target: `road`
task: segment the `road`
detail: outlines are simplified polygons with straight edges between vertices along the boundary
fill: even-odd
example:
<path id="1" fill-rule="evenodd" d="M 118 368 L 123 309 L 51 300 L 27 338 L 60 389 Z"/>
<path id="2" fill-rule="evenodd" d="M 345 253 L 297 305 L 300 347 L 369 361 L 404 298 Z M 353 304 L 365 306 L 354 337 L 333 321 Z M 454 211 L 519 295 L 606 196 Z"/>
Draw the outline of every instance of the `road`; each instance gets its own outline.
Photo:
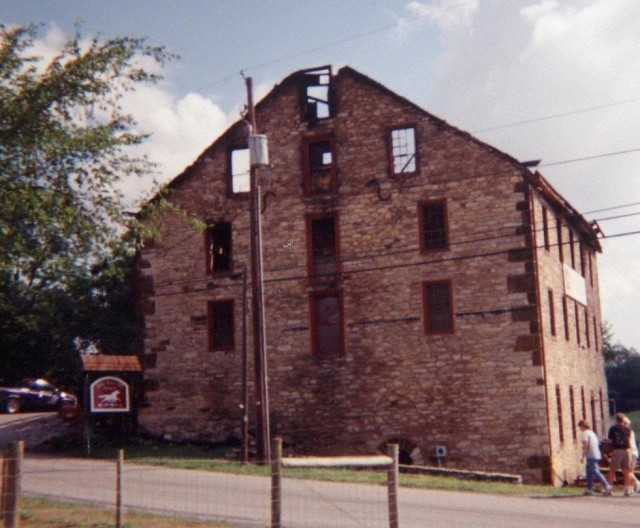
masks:
<path id="1" fill-rule="evenodd" d="M 13 415 L 7 414 L 0 414 L 0 453 L 10 443 L 15 441 L 24 440 L 26 449 L 31 449 L 50 439 L 72 430 L 72 424 L 60 420 L 55 412 L 49 412 L 47 413 L 21 413 Z"/>
<path id="2" fill-rule="evenodd" d="M 640 522 L 640 497 L 572 497 L 568 498 L 518 497 L 401 488 L 399 495 L 400 526 L 404 528 L 566 528 L 570 527 L 591 528 L 606 526 L 610 528 L 637 527 Z M 239 526 L 270 526 L 270 478 L 221 474 L 192 470 L 177 470 L 125 463 L 123 477 L 123 503 L 128 508 L 228 521 Z M 288 528 L 307 527 L 349 528 L 354 527 L 372 528 L 385 526 L 385 487 L 379 486 L 346 484 L 285 479 L 283 487 L 283 526 Z M 113 505 L 115 501 L 115 462 L 52 458 L 29 456 L 24 461 L 23 490 L 27 494 Z"/>
<path id="3" fill-rule="evenodd" d="M 637 527 L 640 523 L 640 497 L 629 498 L 600 496 L 559 498 L 537 497 L 513 497 L 468 493 L 401 488 L 399 494 L 399 514 L 401 528 L 593 528 L 605 526 L 609 528 Z M 270 525 L 270 478 L 144 466 L 125 462 L 122 479 L 123 501 L 126 508 L 226 521 L 235 525 L 250 527 L 266 527 Z M 285 479 L 283 483 L 283 526 L 287 528 L 356 528 L 374 528 L 386 526 L 386 487 Z M 116 462 L 48 457 L 28 453 L 23 464 L 22 488 L 26 494 L 114 506 L 116 491 Z M 59 427 L 54 414 L 0 416 L 0 445 L 23 434 L 27 434 L 27 446 L 40 442 Z"/>

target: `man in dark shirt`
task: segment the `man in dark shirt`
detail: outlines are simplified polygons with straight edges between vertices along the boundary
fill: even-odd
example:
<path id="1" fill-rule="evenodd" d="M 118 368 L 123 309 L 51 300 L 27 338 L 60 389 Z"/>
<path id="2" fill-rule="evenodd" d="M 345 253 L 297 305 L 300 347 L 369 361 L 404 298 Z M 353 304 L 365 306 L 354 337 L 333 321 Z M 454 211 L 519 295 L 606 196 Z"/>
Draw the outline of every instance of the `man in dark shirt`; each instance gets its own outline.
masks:
<path id="1" fill-rule="evenodd" d="M 631 455 L 630 442 L 631 430 L 626 421 L 626 416 L 622 413 L 616 413 L 616 423 L 609 429 L 608 436 L 612 446 L 613 450 L 610 461 L 610 468 L 607 479 L 610 486 L 612 486 L 615 480 L 616 472 L 621 469 L 624 479 L 624 496 L 631 496 L 634 494 L 631 476 Z M 608 496 L 610 493 L 605 492 Z"/>

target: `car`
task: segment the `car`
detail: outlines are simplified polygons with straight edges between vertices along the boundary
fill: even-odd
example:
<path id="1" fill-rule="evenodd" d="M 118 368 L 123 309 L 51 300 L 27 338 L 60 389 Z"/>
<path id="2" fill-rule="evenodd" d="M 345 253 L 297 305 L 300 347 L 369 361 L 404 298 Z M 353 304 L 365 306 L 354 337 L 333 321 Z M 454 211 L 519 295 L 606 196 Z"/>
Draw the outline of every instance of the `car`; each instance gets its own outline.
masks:
<path id="1" fill-rule="evenodd" d="M 59 390 L 46 380 L 42 379 L 25 379 L 8 387 L 0 387 L 0 407 L 5 413 L 14 414 L 23 411 L 56 411 L 65 406 L 73 406 L 77 405 L 77 399 L 75 395 Z"/>

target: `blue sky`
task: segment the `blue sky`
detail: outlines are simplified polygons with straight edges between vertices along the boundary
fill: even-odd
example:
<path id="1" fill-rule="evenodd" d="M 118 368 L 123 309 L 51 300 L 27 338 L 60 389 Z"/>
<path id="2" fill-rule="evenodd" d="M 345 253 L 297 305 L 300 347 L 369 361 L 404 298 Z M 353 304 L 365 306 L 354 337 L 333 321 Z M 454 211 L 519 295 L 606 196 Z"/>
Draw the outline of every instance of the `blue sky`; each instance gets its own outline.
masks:
<path id="1" fill-rule="evenodd" d="M 257 100 L 290 72 L 331 63 L 335 69 L 348 64 L 439 117 L 520 160 L 542 159 L 541 172 L 588 220 L 597 219 L 606 235 L 599 263 L 603 317 L 613 325 L 614 334 L 623 344 L 640 349 L 640 269 L 640 235 L 627 234 L 640 229 L 640 90 L 640 3 L 635 0 L 217 0 L 4 0 L 0 6 L 0 21 L 6 24 L 43 23 L 37 50 L 49 55 L 81 18 L 83 35 L 145 36 L 151 44 L 162 44 L 182 58 L 166 66 L 164 82 L 131 95 L 123 104 L 154 137 L 142 148 L 159 164 L 158 179 L 165 183 L 193 161 L 201 151 L 237 119 L 246 96 L 240 70 L 253 78 Z M 133 200 L 150 187 L 148 181 L 138 181 L 125 188 Z"/>

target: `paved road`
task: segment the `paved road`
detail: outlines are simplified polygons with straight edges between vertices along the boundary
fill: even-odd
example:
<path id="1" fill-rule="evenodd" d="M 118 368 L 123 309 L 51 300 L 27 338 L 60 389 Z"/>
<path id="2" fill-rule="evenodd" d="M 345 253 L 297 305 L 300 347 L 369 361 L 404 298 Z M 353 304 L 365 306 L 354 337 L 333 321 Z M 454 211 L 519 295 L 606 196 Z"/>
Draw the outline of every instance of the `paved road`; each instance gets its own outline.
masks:
<path id="1" fill-rule="evenodd" d="M 600 528 L 604 526 L 611 528 L 637 527 L 640 523 L 640 498 L 604 497 L 539 498 L 533 497 L 507 497 L 482 494 L 406 489 L 400 489 L 400 526 L 404 528 Z M 123 479 L 123 500 L 126 507 L 168 513 L 186 513 L 194 517 L 226 520 L 240 526 L 270 526 L 270 478 L 218 474 L 191 470 L 175 470 L 125 463 Z M 386 518 L 384 499 L 386 491 L 383 486 L 358 485 L 291 480 L 285 479 L 283 493 L 283 526 L 288 528 L 309 527 L 351 528 L 356 527 L 374 528 L 385 526 Z M 63 459 L 28 456 L 24 464 L 23 487 L 25 493 L 114 505 L 115 499 L 115 462 Z"/>
<path id="2" fill-rule="evenodd" d="M 9 443 L 20 440 L 24 440 L 26 449 L 31 449 L 54 437 L 67 433 L 68 434 L 72 429 L 72 425 L 59 419 L 54 411 L 47 413 L 21 413 L 13 415 L 5 414 L 0 414 L 0 453 Z"/>

